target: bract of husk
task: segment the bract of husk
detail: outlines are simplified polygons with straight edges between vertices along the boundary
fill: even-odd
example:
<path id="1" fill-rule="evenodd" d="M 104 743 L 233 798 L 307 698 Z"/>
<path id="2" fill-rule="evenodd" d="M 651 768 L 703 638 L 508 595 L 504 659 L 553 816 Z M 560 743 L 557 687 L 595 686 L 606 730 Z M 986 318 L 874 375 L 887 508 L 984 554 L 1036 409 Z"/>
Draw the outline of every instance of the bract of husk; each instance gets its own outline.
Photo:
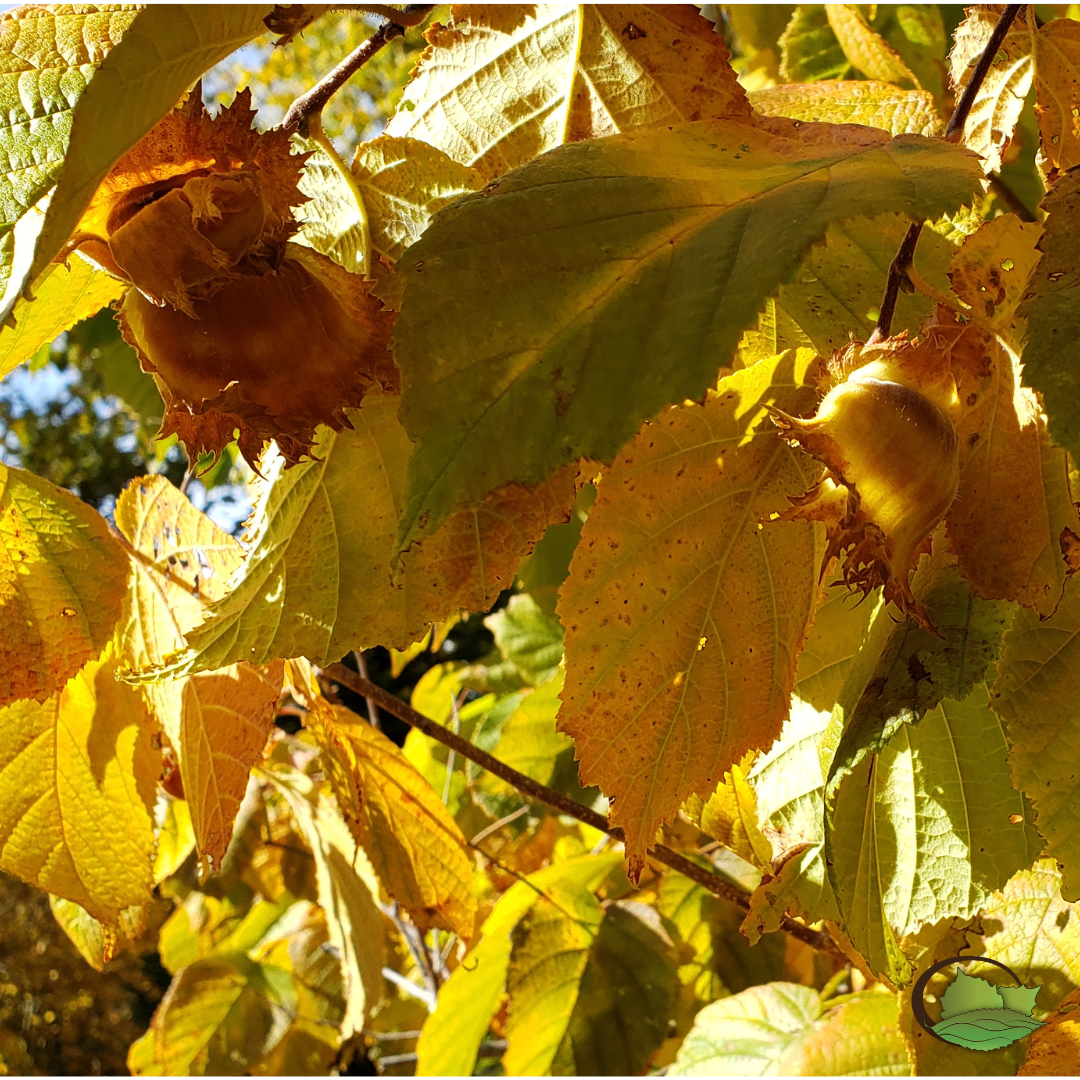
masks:
<path id="1" fill-rule="evenodd" d="M 790 498 L 791 508 L 774 516 L 776 521 L 815 520 L 826 524 L 828 543 L 821 570 L 822 577 L 833 558 L 844 556 L 843 576 L 848 588 L 865 593 L 881 586 L 885 599 L 932 631 L 925 607 L 912 594 L 909 579 L 920 555 L 930 551 L 930 534 L 944 517 L 956 495 L 959 479 L 958 443 L 954 425 L 960 408 L 952 373 L 932 341 L 909 341 L 904 334 L 872 347 L 854 342 L 830 357 L 824 397 L 815 415 L 801 420 L 770 407 L 770 413 L 786 439 L 811 454 L 827 467 L 821 481 L 800 496 Z"/>
<path id="2" fill-rule="evenodd" d="M 250 93 L 245 91 L 212 121 L 195 91 L 116 164 L 95 195 L 71 244 L 134 287 L 124 295 L 118 316 L 124 338 L 136 349 L 143 370 L 153 375 L 166 406 L 161 435 L 176 434 L 191 453 L 218 452 L 236 437 L 242 454 L 254 466 L 267 440 L 276 439 L 288 463 L 295 463 L 310 450 L 318 423 L 340 430 L 347 425 L 344 409 L 358 407 L 370 385 L 396 390 L 397 376 L 388 348 L 393 316 L 371 292 L 370 282 L 348 273 L 321 254 L 288 241 L 297 228 L 291 209 L 307 200 L 297 187 L 306 155 L 292 155 L 288 135 L 280 130 L 261 134 L 251 129 Z"/>

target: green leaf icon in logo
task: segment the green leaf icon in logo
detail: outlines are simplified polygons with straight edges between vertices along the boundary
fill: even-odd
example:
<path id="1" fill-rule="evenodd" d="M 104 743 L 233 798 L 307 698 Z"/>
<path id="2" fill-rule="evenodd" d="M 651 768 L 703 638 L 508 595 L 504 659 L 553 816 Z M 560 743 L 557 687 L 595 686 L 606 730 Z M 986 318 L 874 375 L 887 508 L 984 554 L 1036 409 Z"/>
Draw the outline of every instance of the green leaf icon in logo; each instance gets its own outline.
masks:
<path id="1" fill-rule="evenodd" d="M 1007 1047 L 1043 1025 L 1031 1016 L 1040 987 L 997 987 L 981 978 L 967 975 L 957 967 L 955 980 L 941 997 L 942 1012 L 941 1020 L 929 1028 L 935 1036 L 966 1048 L 987 1051 Z"/>

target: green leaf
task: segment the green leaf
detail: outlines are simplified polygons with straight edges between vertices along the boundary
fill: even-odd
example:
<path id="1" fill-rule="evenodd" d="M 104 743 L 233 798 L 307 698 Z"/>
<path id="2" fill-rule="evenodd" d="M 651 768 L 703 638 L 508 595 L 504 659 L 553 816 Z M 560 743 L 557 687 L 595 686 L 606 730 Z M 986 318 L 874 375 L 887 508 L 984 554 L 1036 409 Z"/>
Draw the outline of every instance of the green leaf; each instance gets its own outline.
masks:
<path id="1" fill-rule="evenodd" d="M 849 78 L 854 71 L 829 22 L 825 5 L 798 5 L 790 21 L 779 40 L 781 52 L 780 75 L 783 82 L 796 83 Z"/>
<path id="2" fill-rule="evenodd" d="M 592 892 L 579 886 L 575 889 L 553 886 L 548 895 L 538 900 L 514 928 L 506 988 L 510 1000 L 506 1032 L 508 1046 L 502 1062 L 507 1075 L 547 1075 L 564 1038 L 581 989 L 581 979 L 589 959 L 589 954 L 604 915 Z"/>
<path id="3" fill-rule="evenodd" d="M 811 988 L 787 983 L 770 983 L 752 987 L 740 993 L 713 1003 L 699 1013 L 694 1028 L 686 1038 L 669 1075 L 696 1076 L 757 1076 L 771 1071 L 786 1049 L 796 1044 L 821 1014 L 821 1003 L 818 993 Z"/>
<path id="4" fill-rule="evenodd" d="M 824 242 L 812 250 L 793 280 L 782 286 L 777 296 L 778 307 L 800 327 L 823 356 L 847 345 L 851 334 L 865 342 L 873 331 L 890 264 L 910 222 L 901 215 L 884 215 L 870 220 L 858 220 L 829 226 Z M 925 230 L 916 255 L 915 268 L 931 286 L 946 294 L 950 288 L 948 270 L 956 246 L 933 230 Z M 894 334 L 906 329 L 914 335 L 931 312 L 932 302 L 922 292 L 901 293 L 896 307 L 893 325 Z"/>
<path id="5" fill-rule="evenodd" d="M 656 906 L 675 940 L 680 962 L 678 972 L 679 982 L 689 989 L 691 1000 L 696 1007 L 755 985 L 783 977 L 787 938 L 781 933 L 767 935 L 753 947 L 739 931 L 742 915 L 740 911 L 679 873 L 667 872 L 661 881 L 657 896 Z"/>
<path id="6" fill-rule="evenodd" d="M 873 970 L 899 986 L 910 980 L 911 967 L 901 953 L 896 940 L 942 918 L 969 918 L 1016 872 L 1031 863 L 1040 845 L 1024 821 L 1024 799 L 1010 787 L 1006 758 L 1007 747 L 1002 724 L 988 706 L 987 690 L 980 685 L 961 703 L 947 699 L 926 713 L 919 725 L 903 724 L 880 753 L 865 758 L 840 784 L 832 819 L 830 875 L 849 937 Z"/>
<path id="7" fill-rule="evenodd" d="M 433 539 L 407 555 L 401 579 L 392 581 L 391 560 L 410 444 L 396 417 L 398 398 L 368 393 L 362 408 L 350 413 L 351 428 L 337 435 L 322 428 L 311 459 L 287 470 L 282 457 L 271 450 L 260 463 L 265 480 L 249 528 L 250 551 L 227 596 L 209 609 L 206 621 L 187 635 L 189 650 L 179 654 L 168 670 L 182 673 L 223 667 L 240 658 L 261 664 L 272 658 L 303 655 L 321 664 L 350 650 L 378 644 L 400 648 L 423 636 L 430 623 L 463 608 L 483 610 L 491 606 L 501 589 L 510 585 L 519 562 L 548 524 L 562 516 L 572 497 L 572 478 L 568 473 L 533 491 L 514 486 L 494 495 L 479 508 L 455 515 Z"/>
<path id="8" fill-rule="evenodd" d="M 518 583 L 520 588 L 531 595 L 546 615 L 554 616 L 560 587 L 566 579 L 574 552 L 580 539 L 582 527 L 596 499 L 596 488 L 590 483 L 583 486 L 575 501 L 569 521 L 549 527 L 531 555 L 519 566 Z M 768 351 L 770 356 L 783 351 L 782 347 Z"/>
<path id="9" fill-rule="evenodd" d="M 41 229 L 58 176 L 70 164 L 72 128 L 78 102 L 108 54 L 117 47 L 140 13 L 116 4 L 98 9 L 76 5 L 57 5 L 51 9 L 29 6 L 4 13 L 2 23 L 4 61 L 0 84 L 5 106 L 2 132 L 6 158 L 0 182 L 0 293 L 3 297 L 0 322 L 5 322 L 24 287 L 39 276 L 70 232 L 70 227 L 46 259 L 34 261 L 34 244 Z"/>
<path id="10" fill-rule="evenodd" d="M 555 678 L 525 695 L 518 706 L 501 724 L 497 741 L 490 748 L 502 762 L 543 784 L 550 784 L 560 754 L 572 748 L 573 744 L 569 738 L 556 730 L 556 715 L 559 709 L 563 680 L 559 673 Z M 476 779 L 481 792 L 488 798 L 514 801 L 498 804 L 499 817 L 520 804 L 520 795 L 508 785 L 485 771 Z"/>
<path id="11" fill-rule="evenodd" d="M 778 739 L 767 753 L 757 760 L 748 778 L 757 798 L 762 832 L 773 846 L 773 863 L 783 862 L 794 867 L 784 881 L 783 895 L 776 897 L 811 921 L 826 919 L 838 920 L 839 912 L 826 869 L 823 852 L 825 836 L 824 809 L 824 785 L 825 773 L 839 734 L 839 726 L 831 724 L 829 712 L 821 712 L 796 697 L 792 701 L 791 713 Z"/>
<path id="12" fill-rule="evenodd" d="M 561 147 L 443 210 L 397 266 L 407 283 L 394 351 L 403 375 L 402 422 L 419 444 L 410 463 L 407 499 L 398 537 L 402 547 L 434 528 L 458 504 L 468 505 L 509 481 L 538 482 L 580 455 L 609 462 L 640 425 L 667 404 L 700 397 L 732 355 L 742 331 L 833 221 L 889 210 L 930 217 L 962 205 L 980 175 L 976 159 L 958 147 L 909 135 L 890 140 L 877 130 L 803 125 L 773 120 L 767 130 L 733 120 L 684 124 Z"/>
<path id="13" fill-rule="evenodd" d="M 6 324 L 0 331 L 0 378 L 34 355 L 41 346 L 49 344 L 61 333 L 120 297 L 126 288 L 125 284 L 105 273 L 94 269 L 84 259 L 74 256 L 66 264 L 51 264 L 33 285 L 33 300 L 19 299 L 13 310 L 15 325 Z"/>
<path id="14" fill-rule="evenodd" d="M 160 120 L 202 73 L 265 29 L 262 19 L 272 10 L 271 5 L 150 5 L 138 11 L 133 19 L 129 11 L 109 16 L 129 23 L 121 40 L 104 59 L 87 87 L 83 75 L 72 89 L 80 93 L 69 122 L 70 137 L 46 152 L 57 156 L 40 193 L 34 192 L 33 201 L 40 204 L 45 194 L 49 195 L 47 209 L 24 214 L 15 230 L 15 243 L 12 255 L 0 250 L 0 261 L 12 266 L 0 304 L 0 322 L 9 315 L 26 285 L 40 275 L 71 236 L 92 195 L 113 164 Z M 37 155 L 51 145 L 51 135 L 39 135 L 35 130 L 28 140 L 28 150 Z M 71 108 L 66 84 L 57 78 L 54 85 L 66 110 Z"/>
<path id="15" fill-rule="evenodd" d="M 997 991 L 1006 1009 L 1030 1016 L 1035 1008 L 1037 997 L 1041 989 L 1040 985 L 1031 988 L 1022 986 L 996 986 Z"/>
<path id="16" fill-rule="evenodd" d="M 154 1015 L 148 1032 L 130 1048 L 128 1063 L 134 1075 L 234 1075 L 245 1072 L 276 1045 L 290 1025 L 291 976 L 280 969 L 260 965 L 242 954 L 235 953 L 201 959 L 184 968 L 176 977 Z"/>
<path id="17" fill-rule="evenodd" d="M 667 1034 L 667 1020 L 673 1009 L 677 981 L 675 952 L 660 925 L 655 910 L 641 903 L 622 901 L 608 906 L 591 950 L 572 1015 L 551 1069 L 552 1074 L 581 1076 L 610 1075 L 640 1075 Z"/>
<path id="18" fill-rule="evenodd" d="M 164 414 L 165 409 L 161 396 L 153 379 L 150 375 L 142 371 L 136 351 L 117 333 L 109 333 L 99 346 L 95 346 L 94 367 L 101 378 L 103 392 L 117 397 L 133 415 L 149 425 L 159 424 Z M 205 486 L 210 486 L 207 478 L 204 474 L 201 478 Z M 110 323 L 113 323 L 111 312 L 106 314 Z"/>
<path id="19" fill-rule="evenodd" d="M 1080 454 L 1080 239 L 1080 175 L 1063 174 L 1042 202 L 1041 207 L 1046 213 L 1043 235 L 1038 245 L 1043 254 L 1032 274 L 1025 299 L 1018 308 L 1018 317 L 1027 320 L 1028 332 L 1023 354 L 1024 381 L 1043 396 L 1051 437 L 1076 457 Z"/>
<path id="20" fill-rule="evenodd" d="M 783 1056 L 779 1072 L 802 1076 L 911 1076 L 912 1070 L 909 1049 L 898 1029 L 898 1000 L 893 994 L 877 992 L 861 994 L 829 1011 L 804 1042 Z"/>
<path id="21" fill-rule="evenodd" d="M 840 696 L 845 681 L 865 642 L 880 606 L 880 594 L 864 598 L 852 594 L 843 584 L 842 576 L 836 576 L 827 586 L 824 597 L 816 611 L 810 632 L 799 656 L 794 693 L 798 697 L 818 710 L 829 711 Z"/>
<path id="22" fill-rule="evenodd" d="M 1080 782 L 1076 767 L 1076 747 L 1080 738 L 1080 578 L 1069 578 L 1061 604 L 1050 618 L 1042 621 L 1036 613 L 1022 608 L 1006 636 L 991 699 L 993 707 L 1006 724 L 1011 747 L 1009 759 L 1013 784 L 1033 800 L 1037 828 L 1047 842 L 1047 855 L 1056 859 L 1062 875 L 1062 894 L 1071 900 L 1080 899 L 1080 834 L 1076 811 Z"/>
<path id="23" fill-rule="evenodd" d="M 939 628 L 941 636 L 934 635 L 909 619 L 898 626 L 887 607 L 879 608 L 868 637 L 864 660 L 879 652 L 872 672 L 862 687 L 855 706 L 845 705 L 845 727 L 827 776 L 826 801 L 830 805 L 843 778 L 868 754 L 882 749 L 901 725 L 918 723 L 927 711 L 946 698 L 964 701 L 999 654 L 1002 638 L 1012 616 L 1012 607 L 1002 602 L 982 600 L 952 566 L 939 557 L 923 563 L 913 578 L 913 589 L 926 606 L 932 623 Z"/>
<path id="24" fill-rule="evenodd" d="M 753 987 L 739 994 L 713 1003 L 702 1010 L 668 1075 L 717 1076 L 910 1075 L 911 1066 L 906 1046 L 898 1029 L 897 999 L 889 993 L 873 992 L 858 994 L 831 1010 L 813 988 L 780 982 Z"/>
<path id="25" fill-rule="evenodd" d="M 596 856 L 586 856 L 554 864 L 517 882 L 502 895 L 482 928 L 483 938 L 469 952 L 440 990 L 437 1008 L 424 1025 L 417 1047 L 418 1059 L 415 1073 L 419 1076 L 464 1076 L 472 1073 L 480 1043 L 492 1020 L 503 992 L 511 955 L 511 931 L 538 899 L 557 883 L 594 890 L 622 860 L 621 853 L 608 851 Z"/>
<path id="26" fill-rule="evenodd" d="M 733 4 L 725 6 L 724 14 L 736 47 L 735 52 L 745 60 L 748 72 L 763 69 L 770 79 L 775 80 L 779 73 L 780 55 L 778 41 L 790 21 L 795 9 L 794 5 L 782 4 L 754 5 Z M 719 15 L 715 6 L 709 15 L 714 21 Z"/>
<path id="27" fill-rule="evenodd" d="M 512 596 L 505 608 L 485 619 L 485 624 L 495 637 L 496 644 L 505 658 L 514 664 L 532 686 L 540 686 L 554 678 L 558 670 L 563 650 L 563 629 L 558 619 L 545 614 L 529 595 Z"/>

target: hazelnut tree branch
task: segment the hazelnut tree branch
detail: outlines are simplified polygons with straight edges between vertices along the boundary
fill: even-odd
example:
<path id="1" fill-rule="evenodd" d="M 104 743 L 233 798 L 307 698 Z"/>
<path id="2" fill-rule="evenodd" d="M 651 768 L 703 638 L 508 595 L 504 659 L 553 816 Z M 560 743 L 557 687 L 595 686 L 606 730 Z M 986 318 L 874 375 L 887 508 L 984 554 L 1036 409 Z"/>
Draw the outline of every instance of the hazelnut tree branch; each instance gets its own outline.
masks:
<path id="1" fill-rule="evenodd" d="M 948 123 L 944 138 L 953 143 L 962 141 L 964 128 L 976 98 L 1011 25 L 1023 5 L 1013 4 L 1005 7 L 978 61 L 974 71 Z M 911 223 L 891 264 L 876 326 L 867 344 L 876 344 L 890 337 L 895 308 L 900 289 L 907 278 L 907 272 L 913 261 L 915 251 L 924 222 L 920 220 Z"/>
<path id="2" fill-rule="evenodd" d="M 566 797 L 510 767 L 453 732 L 420 713 L 385 690 L 338 662 L 321 669 L 322 676 L 351 690 L 384 711 L 396 717 L 500 778 L 531 799 L 588 825 L 620 841 L 624 840 L 622 830 L 609 824 L 607 817 Z M 648 856 L 691 879 L 715 895 L 746 911 L 751 907 L 749 895 L 705 868 L 664 845 L 655 845 L 649 849 Z M 780 928 L 818 951 L 830 954 L 847 962 L 842 950 L 830 937 L 785 915 L 781 917 Z"/>
<path id="3" fill-rule="evenodd" d="M 406 26 L 416 25 L 434 9 L 434 4 L 410 4 L 400 11 L 391 8 L 380 6 L 376 12 L 389 20 L 383 26 L 321 79 L 315 86 L 293 101 L 281 126 L 286 130 L 299 130 L 301 134 L 308 134 L 310 125 L 322 112 L 330 98 L 341 89 L 350 78 L 392 40 L 404 35 Z"/>

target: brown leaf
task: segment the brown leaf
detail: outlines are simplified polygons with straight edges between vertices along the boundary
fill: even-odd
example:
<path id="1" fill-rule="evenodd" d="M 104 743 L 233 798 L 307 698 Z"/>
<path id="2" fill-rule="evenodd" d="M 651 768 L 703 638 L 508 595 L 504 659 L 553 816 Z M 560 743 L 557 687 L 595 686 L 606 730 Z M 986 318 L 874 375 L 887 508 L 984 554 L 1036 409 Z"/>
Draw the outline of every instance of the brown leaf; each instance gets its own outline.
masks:
<path id="1" fill-rule="evenodd" d="M 802 387 L 814 353 L 804 350 L 768 360 L 721 380 L 721 396 L 705 405 L 674 408 L 647 424 L 604 476 L 562 592 L 558 611 L 566 628 L 566 681 L 558 727 L 574 738 L 584 784 L 597 784 L 613 800 L 612 820 L 625 829 L 632 868 L 652 842 L 657 828 L 692 793 L 706 795 L 747 750 L 771 744 L 787 715 L 796 659 L 816 600 L 819 551 L 808 524 L 758 524 L 817 478 L 817 466 L 781 441 L 764 417 L 763 403 L 777 401 L 797 410 L 812 403 L 814 392 Z"/>
<path id="2" fill-rule="evenodd" d="M 1038 28 L 1034 36 L 1036 103 L 1035 109 L 1040 133 L 1038 164 L 1048 182 L 1053 183 L 1059 173 L 1080 164 L 1080 25 L 1071 19 L 1063 18 L 1051 21 Z"/>
<path id="3" fill-rule="evenodd" d="M 1025 1062 L 1018 1071 L 1018 1076 L 1075 1076 L 1080 1074 L 1080 998 L 1080 989 L 1065 997 L 1054 1012 L 1047 1018 L 1046 1026 L 1036 1030 L 1026 1041 L 1027 1053 Z"/>
<path id="4" fill-rule="evenodd" d="M 1066 453 L 1051 445 L 1035 393 L 1020 384 L 1020 361 L 999 338 L 975 326 L 942 326 L 929 331 L 929 338 L 948 356 L 964 411 L 956 425 L 961 457 L 960 487 L 946 518 L 949 541 L 959 560 L 960 570 L 983 598 L 1016 600 L 1046 616 L 1056 609 L 1069 573 L 1069 535 L 1080 535 L 1080 521 L 1070 493 Z"/>
<path id="5" fill-rule="evenodd" d="M 272 728 L 283 679 L 283 660 L 262 667 L 242 663 L 219 671 L 199 673 L 181 681 L 179 714 L 161 718 L 172 721 L 165 730 L 179 756 L 181 773 L 199 854 L 208 856 L 217 870 L 232 837 L 234 821 L 247 788 L 251 767 L 259 760 Z"/>
<path id="6" fill-rule="evenodd" d="M 1024 295 L 1031 274 L 1042 254 L 1035 248 L 1043 232 L 1039 224 L 1022 222 L 1013 214 L 1004 214 L 984 224 L 966 239 L 950 263 L 949 275 L 955 295 L 971 308 L 971 318 L 981 325 L 1008 335 L 1018 306 Z"/>

